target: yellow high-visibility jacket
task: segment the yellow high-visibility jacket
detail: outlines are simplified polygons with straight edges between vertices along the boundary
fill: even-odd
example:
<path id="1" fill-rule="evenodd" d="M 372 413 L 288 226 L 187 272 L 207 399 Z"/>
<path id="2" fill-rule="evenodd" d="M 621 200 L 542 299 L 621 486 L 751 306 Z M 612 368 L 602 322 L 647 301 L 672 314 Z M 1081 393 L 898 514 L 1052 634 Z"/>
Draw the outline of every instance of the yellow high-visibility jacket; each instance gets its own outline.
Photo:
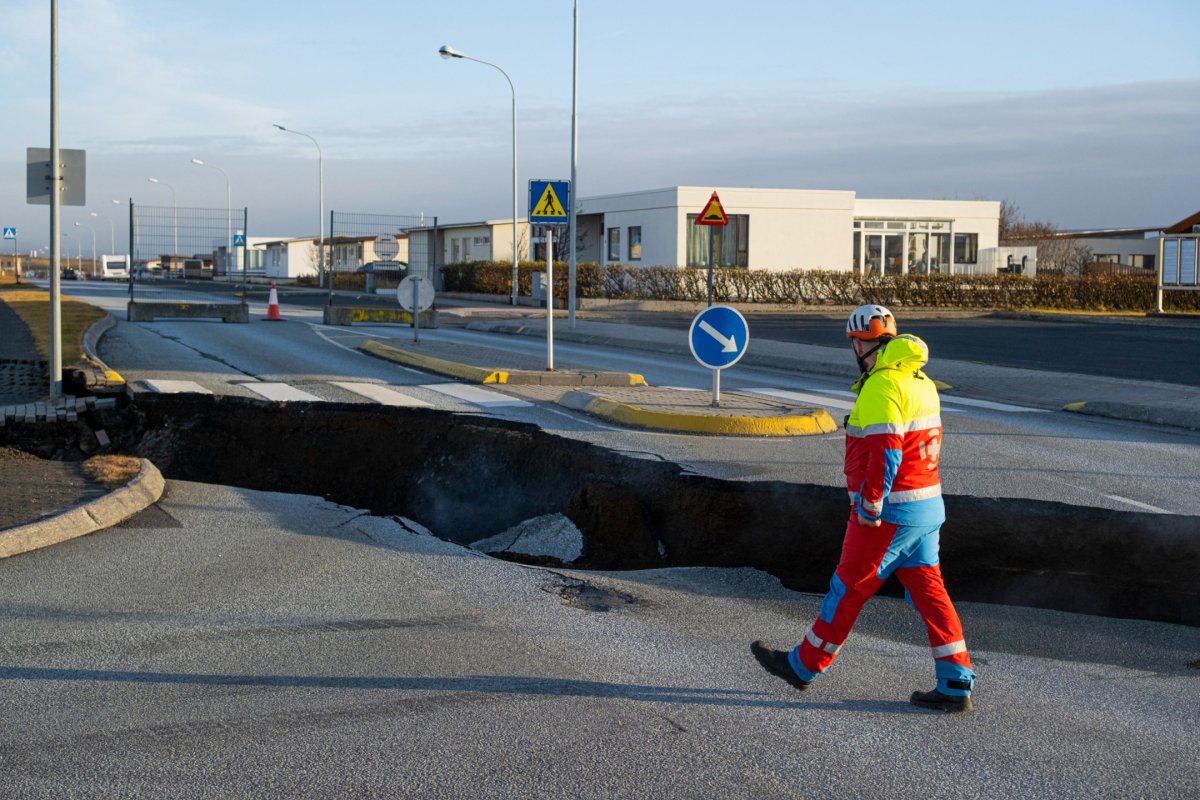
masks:
<path id="1" fill-rule="evenodd" d="M 852 386 L 858 396 L 846 424 L 845 472 L 851 503 L 863 517 L 903 525 L 938 525 L 946 521 L 938 467 L 943 435 L 938 394 L 933 382 L 920 370 L 928 361 L 928 348 L 920 338 L 905 333 L 891 340 L 878 354 L 875 365 Z"/>

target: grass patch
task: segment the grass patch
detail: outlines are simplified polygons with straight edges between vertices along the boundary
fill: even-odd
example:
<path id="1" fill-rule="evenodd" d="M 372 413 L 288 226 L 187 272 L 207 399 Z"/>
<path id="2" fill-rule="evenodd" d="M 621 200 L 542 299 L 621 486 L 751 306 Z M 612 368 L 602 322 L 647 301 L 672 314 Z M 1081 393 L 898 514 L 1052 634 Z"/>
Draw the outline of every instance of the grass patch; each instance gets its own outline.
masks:
<path id="1" fill-rule="evenodd" d="M 89 458 L 80 465 L 84 476 L 110 490 L 123 486 L 138 475 L 141 467 L 140 459 L 135 457 L 118 455 L 100 455 Z"/>
<path id="2" fill-rule="evenodd" d="M 6 303 L 23 321 L 33 337 L 40 356 L 48 361 L 50 348 L 49 292 L 24 285 L 18 286 L 12 285 L 0 287 L 0 302 Z M 105 310 L 64 296 L 61 302 L 61 323 L 62 359 L 64 366 L 84 360 L 83 337 L 89 327 L 105 315 Z"/>

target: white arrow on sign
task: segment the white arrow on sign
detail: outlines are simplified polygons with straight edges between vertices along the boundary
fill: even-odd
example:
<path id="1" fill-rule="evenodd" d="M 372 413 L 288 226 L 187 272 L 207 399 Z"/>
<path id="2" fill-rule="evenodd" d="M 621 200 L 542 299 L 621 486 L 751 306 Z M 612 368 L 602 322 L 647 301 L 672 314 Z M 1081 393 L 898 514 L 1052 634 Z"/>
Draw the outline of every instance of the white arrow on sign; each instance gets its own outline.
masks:
<path id="1" fill-rule="evenodd" d="M 726 337 L 713 327 L 705 320 L 701 320 L 698 325 L 700 329 L 707 333 L 715 339 L 723 346 L 723 352 L 737 352 L 738 348 L 736 344 L 736 340 L 734 336 Z"/>

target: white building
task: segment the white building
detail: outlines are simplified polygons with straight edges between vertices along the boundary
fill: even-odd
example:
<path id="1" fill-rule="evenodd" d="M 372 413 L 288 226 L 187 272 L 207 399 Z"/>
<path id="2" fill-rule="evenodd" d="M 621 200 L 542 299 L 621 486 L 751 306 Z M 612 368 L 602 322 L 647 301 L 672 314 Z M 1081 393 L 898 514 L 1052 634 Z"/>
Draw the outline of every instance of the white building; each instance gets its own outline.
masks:
<path id="1" fill-rule="evenodd" d="M 653 266 L 707 266 L 710 230 L 716 235 L 713 243 L 717 265 L 773 270 L 816 269 L 882 274 L 935 271 L 960 273 L 980 271 L 980 253 L 998 247 L 1000 201 L 860 199 L 851 191 L 733 188 L 715 189 L 729 222 L 725 227 L 698 226 L 693 223 L 708 204 L 713 187 L 678 187 L 582 198 L 577 203 L 577 257 L 580 262 Z"/>
<path id="2" fill-rule="evenodd" d="M 299 238 L 267 240 L 260 243 L 263 253 L 260 269 L 251 268 L 248 272 L 261 274 L 269 278 L 291 280 L 306 276 L 317 276 L 320 268 L 319 237 L 303 237 Z M 366 264 L 381 260 L 375 253 L 376 236 L 326 236 L 326 267 L 335 272 L 355 272 Z M 403 234 L 393 234 L 397 247 L 396 261 L 408 262 L 408 237 Z"/>

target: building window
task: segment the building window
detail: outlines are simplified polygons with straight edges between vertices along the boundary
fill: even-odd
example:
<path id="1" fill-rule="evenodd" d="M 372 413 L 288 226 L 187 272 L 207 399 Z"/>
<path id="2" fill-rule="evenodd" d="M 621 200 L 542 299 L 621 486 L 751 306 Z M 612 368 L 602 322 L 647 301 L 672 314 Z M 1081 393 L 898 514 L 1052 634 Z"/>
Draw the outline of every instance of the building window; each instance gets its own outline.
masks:
<path id="1" fill-rule="evenodd" d="M 978 262 L 978 234 L 955 234 L 954 238 L 955 242 L 954 260 L 956 264 L 973 264 Z"/>
<path id="2" fill-rule="evenodd" d="M 461 239 L 457 238 L 452 238 L 451 243 L 451 263 L 462 263 L 461 254 Z"/>
<path id="3" fill-rule="evenodd" d="M 608 234 L 607 243 L 607 260 L 610 262 L 618 262 L 620 259 L 620 228 L 609 228 L 607 234 Z"/>
<path id="4" fill-rule="evenodd" d="M 1135 254 L 1131 256 L 1131 266 L 1137 268 L 1153 270 L 1156 266 L 1156 255 Z"/>
<path id="5" fill-rule="evenodd" d="M 642 257 L 641 226 L 632 226 L 628 228 L 629 254 L 629 260 L 634 261 L 640 261 Z"/>
<path id="6" fill-rule="evenodd" d="M 748 268 L 748 235 L 749 215 L 741 214 L 727 214 L 729 222 L 727 226 L 702 226 L 694 224 L 699 214 L 687 214 L 688 233 L 687 240 L 687 266 L 692 267 L 708 266 L 709 240 L 709 230 L 713 235 L 713 247 L 716 266 L 724 266 Z"/>

